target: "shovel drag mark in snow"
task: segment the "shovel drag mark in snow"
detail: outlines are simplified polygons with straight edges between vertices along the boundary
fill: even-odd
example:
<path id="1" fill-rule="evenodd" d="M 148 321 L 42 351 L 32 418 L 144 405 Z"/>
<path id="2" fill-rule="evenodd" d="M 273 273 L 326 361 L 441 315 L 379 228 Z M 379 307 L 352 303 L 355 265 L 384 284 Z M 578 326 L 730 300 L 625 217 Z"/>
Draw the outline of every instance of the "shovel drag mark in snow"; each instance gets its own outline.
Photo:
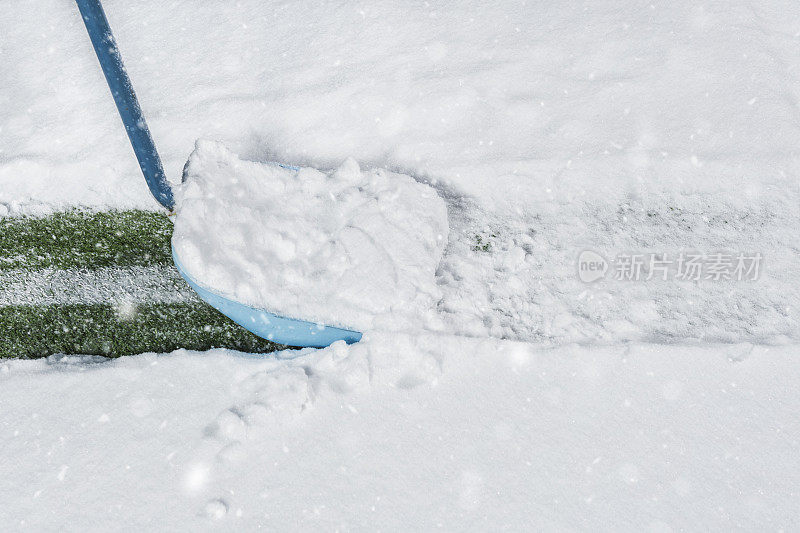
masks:
<path id="1" fill-rule="evenodd" d="M 746 208 L 735 208 L 709 195 L 681 197 L 660 196 L 647 200 L 632 198 L 620 205 L 597 201 L 555 206 L 538 206 L 511 218 L 484 211 L 471 199 L 448 199 L 451 231 L 447 248 L 437 272 L 437 281 L 444 295 L 438 307 L 448 328 L 462 334 L 551 343 L 648 341 L 673 342 L 689 339 L 729 342 L 781 342 L 786 339 L 798 339 L 800 328 L 800 285 L 789 280 L 800 279 L 800 258 L 794 233 L 800 214 L 799 206 L 774 198 Z M 587 286 L 576 274 L 576 263 L 583 250 L 600 250 L 606 258 L 636 251 L 677 256 L 684 250 L 747 250 L 764 257 L 758 279 L 685 281 L 678 278 L 625 283 L 610 275 Z"/>

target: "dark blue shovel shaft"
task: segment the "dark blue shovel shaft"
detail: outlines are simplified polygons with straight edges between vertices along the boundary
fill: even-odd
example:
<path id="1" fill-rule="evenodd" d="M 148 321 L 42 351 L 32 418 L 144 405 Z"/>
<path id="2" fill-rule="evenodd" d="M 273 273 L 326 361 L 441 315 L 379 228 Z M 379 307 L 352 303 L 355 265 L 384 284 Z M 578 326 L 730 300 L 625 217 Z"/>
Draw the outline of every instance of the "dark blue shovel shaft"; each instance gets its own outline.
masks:
<path id="1" fill-rule="evenodd" d="M 164 173 L 161 161 L 143 115 L 133 88 L 122 61 L 118 48 L 99 0 L 76 0 L 87 30 L 130 141 L 150 191 L 159 203 L 171 211 L 174 206 L 173 194 Z"/>

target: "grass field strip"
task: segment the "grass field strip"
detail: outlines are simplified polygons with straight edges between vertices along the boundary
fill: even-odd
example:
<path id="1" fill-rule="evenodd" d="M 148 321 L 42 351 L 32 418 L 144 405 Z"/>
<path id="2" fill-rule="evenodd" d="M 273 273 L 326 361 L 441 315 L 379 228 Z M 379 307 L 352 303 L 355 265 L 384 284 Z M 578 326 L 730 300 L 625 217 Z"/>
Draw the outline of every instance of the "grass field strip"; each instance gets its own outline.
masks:
<path id="1" fill-rule="evenodd" d="M 112 357 L 147 352 L 167 352 L 180 348 L 204 350 L 214 347 L 225 347 L 248 352 L 268 352 L 282 347 L 254 336 L 200 300 L 178 273 L 172 262 L 170 242 L 173 225 L 162 213 L 142 211 L 117 211 L 101 212 L 74 210 L 41 217 L 0 217 L 0 357 L 36 358 L 56 354 L 94 354 Z"/>

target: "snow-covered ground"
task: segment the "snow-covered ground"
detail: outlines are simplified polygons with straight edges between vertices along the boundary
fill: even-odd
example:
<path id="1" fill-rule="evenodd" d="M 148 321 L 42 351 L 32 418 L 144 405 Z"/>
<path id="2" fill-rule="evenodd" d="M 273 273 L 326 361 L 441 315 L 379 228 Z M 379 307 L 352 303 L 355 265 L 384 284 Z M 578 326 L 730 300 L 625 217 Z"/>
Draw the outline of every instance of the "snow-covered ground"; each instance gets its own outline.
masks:
<path id="1" fill-rule="evenodd" d="M 288 360 L 259 359 L 223 351 L 145 355 L 106 362 L 70 357 L 33 361 L 8 361 L 1 366 L 3 460 L 0 464 L 0 521 L 6 531 L 27 528 L 53 530 L 195 530 L 213 527 L 228 530 L 529 530 L 533 529 L 634 530 L 792 530 L 799 526 L 796 501 L 800 480 L 796 384 L 800 378 L 797 349 L 715 345 L 699 348 L 634 345 L 601 349 L 573 346 L 544 351 L 522 343 L 437 336 L 408 337 L 375 335 L 354 346 L 337 345 Z"/>
<path id="2" fill-rule="evenodd" d="M 797 346 L 800 330 L 800 7 L 792 0 L 648 3 L 635 1 L 398 3 L 394 2 L 128 2 L 108 0 L 104 4 L 171 180 L 176 181 L 197 137 L 221 140 L 241 157 L 334 170 L 352 156 L 362 168 L 384 167 L 433 186 L 447 204 L 450 233 L 435 279 L 442 292 L 437 332 L 369 333 L 361 344 L 310 351 L 292 360 L 221 352 L 144 355 L 106 363 L 80 357 L 0 362 L 0 527 L 28 527 L 52 529 L 408 529 L 793 529 L 798 527 Z M 133 158 L 75 6 L 62 0 L 8 0 L 0 14 L 0 215 L 43 213 L 72 206 L 155 208 Z M 679 257 L 705 253 L 704 268 L 713 270 L 717 253 L 760 258 L 758 274 L 741 279 L 678 279 Z M 605 278 L 588 285 L 578 278 L 578 255 L 588 250 L 608 264 Z M 671 263 L 668 272 L 646 263 L 638 280 L 624 281 L 624 259 L 653 254 Z"/>

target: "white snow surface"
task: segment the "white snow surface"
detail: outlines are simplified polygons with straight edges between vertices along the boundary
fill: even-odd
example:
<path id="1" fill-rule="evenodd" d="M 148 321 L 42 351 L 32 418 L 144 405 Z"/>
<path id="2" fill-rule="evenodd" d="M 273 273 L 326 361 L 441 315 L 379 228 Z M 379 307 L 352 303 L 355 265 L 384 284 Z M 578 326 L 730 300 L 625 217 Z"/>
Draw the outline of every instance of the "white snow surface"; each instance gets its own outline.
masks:
<path id="1" fill-rule="evenodd" d="M 261 173 L 269 161 L 319 169 L 327 177 L 352 157 L 362 169 L 386 168 L 433 187 L 446 204 L 449 231 L 436 275 L 436 318 L 414 332 L 371 332 L 357 345 L 257 357 L 227 352 L 148 354 L 111 361 L 79 356 L 0 363 L 0 529 L 88 530 L 317 529 L 366 530 L 563 530 L 798 529 L 798 349 L 800 321 L 800 7 L 796 0 L 527 2 L 523 0 L 436 2 L 205 2 L 105 0 L 105 7 L 171 181 L 176 184 L 198 137 L 219 141 Z M 58 0 L 6 0 L 0 15 L 0 215 L 41 214 L 78 205 L 94 208 L 156 208 L 140 174 L 74 4 Z M 600 281 L 584 285 L 576 274 L 576 258 L 585 249 L 600 253 L 761 252 L 765 267 L 756 281 Z"/>
<path id="2" fill-rule="evenodd" d="M 112 361 L 78 356 L 0 363 L 2 400 L 0 484 L 2 530 L 95 531 L 390 530 L 586 530 L 672 531 L 687 530 L 792 530 L 800 526 L 795 493 L 800 480 L 796 383 L 800 380 L 797 348 L 744 345 L 664 346 L 634 344 L 607 348 L 566 346 L 550 350 L 511 341 L 391 333 L 369 335 L 359 344 L 260 358 L 218 350 L 202 353 L 146 354 Z"/>
<path id="3" fill-rule="evenodd" d="M 298 170 L 241 160 L 219 143 L 206 141 L 198 143 L 184 170 L 185 180 L 177 196 L 173 248 L 188 276 L 224 297 L 284 316 L 362 331 L 381 325 L 395 329 L 413 327 L 432 315 L 441 294 L 434 277 L 447 239 L 447 209 L 434 189 L 407 176 L 381 170 L 361 171 L 356 161 L 350 158 L 329 175 L 308 167 Z"/>

